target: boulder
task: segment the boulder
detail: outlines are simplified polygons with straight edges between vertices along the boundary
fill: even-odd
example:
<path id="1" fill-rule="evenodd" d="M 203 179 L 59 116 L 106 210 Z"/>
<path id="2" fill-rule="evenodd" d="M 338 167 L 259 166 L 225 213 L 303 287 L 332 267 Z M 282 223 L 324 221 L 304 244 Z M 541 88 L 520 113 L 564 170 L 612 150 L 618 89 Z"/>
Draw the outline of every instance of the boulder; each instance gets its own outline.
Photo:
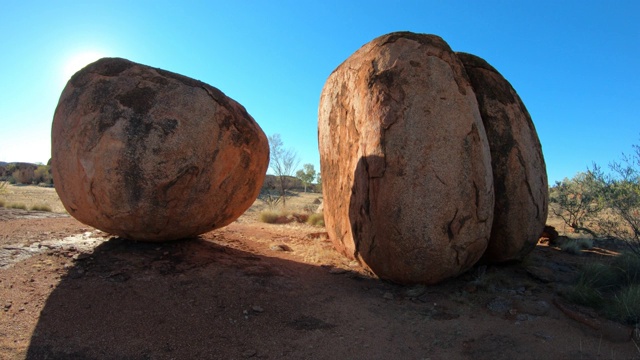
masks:
<path id="1" fill-rule="evenodd" d="M 191 237 L 227 225 L 241 215 L 256 199 L 264 179 L 269 159 L 269 146 L 263 131 L 242 106 L 212 86 L 184 76 L 117 58 L 104 58 L 82 69 L 70 79 L 63 91 L 54 115 L 52 130 L 52 167 L 56 190 L 69 214 L 85 224 L 125 238 L 144 241 L 162 241 Z"/>
<path id="2" fill-rule="evenodd" d="M 457 275 L 473 266 L 485 251 L 490 234 L 494 202 L 490 152 L 476 99 L 462 64 L 446 43 L 438 36 L 400 32 L 376 38 L 353 54 L 330 75 L 322 91 L 319 109 L 319 145 L 323 183 L 324 215 L 328 233 L 336 248 L 349 257 L 356 259 L 380 277 L 400 283 L 418 283 L 431 284 Z"/>
<path id="3" fill-rule="evenodd" d="M 495 205 L 492 232 L 487 250 L 483 257 L 483 261 L 495 263 L 522 259 L 535 247 L 546 223 L 548 211 L 548 186 L 546 168 L 539 139 L 531 118 L 521 99 L 507 80 L 496 70 L 484 60 L 471 54 L 457 53 L 464 65 L 477 99 L 491 151 L 495 197 Z"/>

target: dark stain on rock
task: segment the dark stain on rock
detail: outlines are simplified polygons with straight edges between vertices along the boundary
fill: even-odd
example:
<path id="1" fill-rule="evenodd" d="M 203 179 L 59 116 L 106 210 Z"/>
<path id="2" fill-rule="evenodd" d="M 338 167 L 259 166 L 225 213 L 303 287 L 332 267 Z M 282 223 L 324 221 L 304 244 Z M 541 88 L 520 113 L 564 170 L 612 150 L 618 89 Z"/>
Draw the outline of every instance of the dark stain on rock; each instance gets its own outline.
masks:
<path id="1" fill-rule="evenodd" d="M 481 100 L 478 92 L 482 93 L 484 97 L 495 100 L 504 105 L 517 103 L 511 85 L 504 79 L 500 73 L 483 59 L 471 54 L 458 52 L 456 54 L 463 64 L 466 70 L 467 75 L 474 90 L 479 103 Z M 487 72 L 493 73 L 490 75 L 483 75 Z M 479 104 L 482 110 L 484 104 Z"/>
<path id="2" fill-rule="evenodd" d="M 393 43 L 400 39 L 406 39 L 410 40 L 415 41 L 423 45 L 432 47 L 439 48 L 449 51 L 451 51 L 451 49 L 447 43 L 440 37 L 435 35 L 426 34 L 422 34 L 404 31 L 405 32 L 396 32 L 388 34 L 383 37 L 381 45 L 384 45 L 389 43 Z"/>
<path id="3" fill-rule="evenodd" d="M 149 79 L 149 81 L 150 81 L 157 84 L 165 86 L 169 84 L 169 80 L 164 77 L 160 76 L 155 76 Z"/>
<path id="4" fill-rule="evenodd" d="M 123 106 L 131 108 L 136 114 L 144 115 L 148 113 L 153 106 L 155 99 L 156 95 L 156 91 L 148 87 L 143 87 L 141 88 L 135 88 L 124 94 L 116 96 L 116 98 Z"/>
<path id="5" fill-rule="evenodd" d="M 371 88 L 377 83 L 380 83 L 383 87 L 388 88 L 392 88 L 394 84 L 395 73 L 391 70 L 385 70 L 381 72 L 375 73 L 375 66 L 372 72 L 369 77 L 368 83 L 368 87 Z"/>
<path id="6" fill-rule="evenodd" d="M 165 119 L 157 122 L 157 124 L 160 128 L 165 136 L 167 136 L 174 133 L 179 124 L 179 121 L 175 119 Z"/>

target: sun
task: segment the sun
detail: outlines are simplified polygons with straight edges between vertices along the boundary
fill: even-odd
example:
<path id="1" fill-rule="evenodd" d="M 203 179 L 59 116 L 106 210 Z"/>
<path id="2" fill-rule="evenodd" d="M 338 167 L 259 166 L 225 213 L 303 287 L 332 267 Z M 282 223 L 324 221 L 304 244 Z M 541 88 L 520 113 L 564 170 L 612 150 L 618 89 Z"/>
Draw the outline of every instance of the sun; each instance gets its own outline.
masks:
<path id="1" fill-rule="evenodd" d="M 71 56 L 65 61 L 63 70 L 63 74 L 65 81 L 71 78 L 71 76 L 84 67 L 89 64 L 105 56 L 102 52 L 98 51 L 90 50 L 92 51 L 85 51 L 77 53 Z"/>

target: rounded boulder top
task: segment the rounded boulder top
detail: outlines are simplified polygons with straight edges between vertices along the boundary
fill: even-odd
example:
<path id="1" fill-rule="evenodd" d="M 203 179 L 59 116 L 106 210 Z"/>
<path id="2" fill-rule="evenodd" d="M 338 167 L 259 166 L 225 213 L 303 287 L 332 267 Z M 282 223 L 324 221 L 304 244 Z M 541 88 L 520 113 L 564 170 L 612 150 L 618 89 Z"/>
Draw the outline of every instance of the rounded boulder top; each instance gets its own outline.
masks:
<path id="1" fill-rule="evenodd" d="M 322 91 L 319 109 L 319 145 L 323 183 L 325 221 L 329 235 L 338 250 L 368 267 L 379 277 L 401 283 L 436 283 L 466 271 L 478 261 L 487 247 L 492 222 L 494 201 L 490 151 L 475 97 L 463 65 L 445 41 L 438 36 L 405 32 L 384 35 L 369 42 L 353 54 L 330 75 Z"/>
<path id="2" fill-rule="evenodd" d="M 269 159 L 268 141 L 261 128 L 242 106 L 214 87 L 192 78 L 118 58 L 103 58 L 89 65 L 73 75 L 62 92 L 53 120 L 52 133 L 52 169 L 56 189 L 68 213 L 85 224 L 122 237 L 142 241 L 163 241 L 192 237 L 226 225 L 238 218 L 256 199 L 264 179 Z"/>

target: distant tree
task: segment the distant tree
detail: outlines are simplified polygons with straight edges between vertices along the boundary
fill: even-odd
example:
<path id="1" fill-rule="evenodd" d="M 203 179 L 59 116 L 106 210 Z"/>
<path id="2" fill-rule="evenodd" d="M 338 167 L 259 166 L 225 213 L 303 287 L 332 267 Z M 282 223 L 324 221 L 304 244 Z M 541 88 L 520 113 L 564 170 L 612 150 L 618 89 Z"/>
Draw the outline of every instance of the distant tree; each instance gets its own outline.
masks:
<path id="1" fill-rule="evenodd" d="M 21 166 L 16 170 L 14 171 L 12 175 L 16 182 L 22 184 L 30 184 L 33 182 L 34 176 L 34 168 L 30 166 Z"/>
<path id="2" fill-rule="evenodd" d="M 316 172 L 313 165 L 311 164 L 304 164 L 302 169 L 298 170 L 296 173 L 296 177 L 301 180 L 304 185 L 304 191 L 306 194 L 307 190 L 307 186 L 311 185 L 316 177 Z"/>
<path id="3" fill-rule="evenodd" d="M 286 192 L 289 187 L 289 178 L 293 177 L 293 173 L 299 162 L 296 151 L 291 148 L 285 148 L 281 138 L 279 134 L 274 134 L 268 137 L 270 148 L 270 161 L 269 166 L 273 172 L 277 179 L 277 185 L 282 201 L 283 206 L 286 206 Z"/>
<path id="4" fill-rule="evenodd" d="M 35 169 L 34 173 L 34 177 L 33 182 L 40 184 L 39 183 L 51 184 L 52 182 L 51 170 L 50 166 L 44 165 L 40 165 Z"/>
<path id="5" fill-rule="evenodd" d="M 582 231 L 599 238 L 609 238 L 623 240 L 636 255 L 640 256 L 640 145 L 633 145 L 634 153 L 630 156 L 623 156 L 623 162 L 613 162 L 609 164 L 610 173 L 605 173 L 596 163 L 585 173 L 580 173 L 570 180 L 566 179 L 557 183 L 550 191 L 550 201 L 554 203 L 553 212 L 577 232 Z"/>
<path id="6" fill-rule="evenodd" d="M 317 185 L 317 190 L 321 192 L 322 192 L 322 179 L 321 174 L 322 173 L 318 172 L 316 182 L 318 186 Z"/>
<path id="7" fill-rule="evenodd" d="M 557 182 L 550 192 L 550 202 L 558 205 L 551 207 L 551 211 L 577 232 L 585 232 L 590 234 L 596 236 L 595 230 L 591 228 L 592 224 L 597 218 L 599 214 L 603 209 L 603 205 L 599 197 L 599 187 L 595 178 L 591 172 L 579 173 L 571 179 L 565 178 L 562 182 Z"/>

